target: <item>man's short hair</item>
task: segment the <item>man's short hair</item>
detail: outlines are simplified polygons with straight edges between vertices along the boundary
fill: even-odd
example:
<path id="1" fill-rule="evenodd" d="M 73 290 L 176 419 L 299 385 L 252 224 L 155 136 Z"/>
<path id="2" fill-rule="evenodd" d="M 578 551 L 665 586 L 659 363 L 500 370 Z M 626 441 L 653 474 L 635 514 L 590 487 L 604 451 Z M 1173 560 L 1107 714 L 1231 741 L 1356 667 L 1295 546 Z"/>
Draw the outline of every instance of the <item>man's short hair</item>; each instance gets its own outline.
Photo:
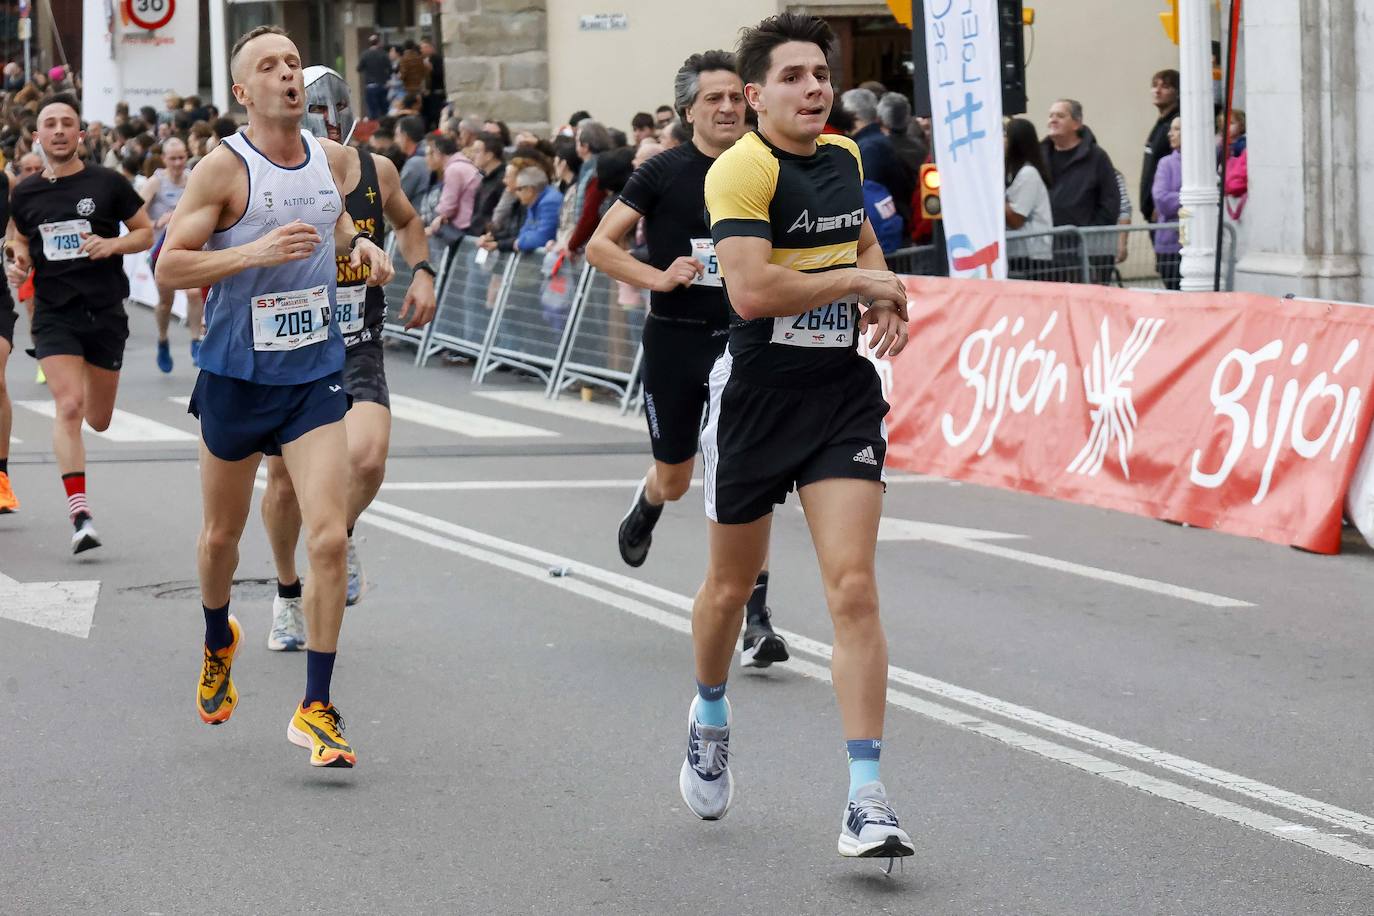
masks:
<path id="1" fill-rule="evenodd" d="M 505 147 L 500 136 L 489 132 L 484 132 L 477 135 L 475 143 L 483 148 L 488 154 L 493 156 L 498 159 L 504 159 Z"/>
<path id="2" fill-rule="evenodd" d="M 373 47 L 380 46 L 381 42 L 381 35 L 376 34 L 369 35 L 368 44 Z"/>
<path id="3" fill-rule="evenodd" d="M 680 119 L 675 119 L 670 126 L 671 136 L 680 144 L 684 144 L 692 141 L 692 127 Z"/>
<path id="4" fill-rule="evenodd" d="M 578 110 L 570 116 L 568 122 L 569 126 L 576 127 L 581 121 L 590 119 L 591 117 L 590 113 L 584 110 Z"/>
<path id="5" fill-rule="evenodd" d="M 517 174 L 516 179 L 517 187 L 529 187 L 540 192 L 549 184 L 549 179 L 544 170 L 538 167 L 531 166 L 520 170 Z"/>
<path id="6" fill-rule="evenodd" d="M 469 116 L 461 119 L 459 123 L 457 133 L 467 132 L 475 135 L 476 134 L 482 132 L 483 122 L 474 116 Z"/>
<path id="7" fill-rule="evenodd" d="M 38 110 L 40 113 L 50 105 L 59 104 L 70 107 L 77 116 L 78 121 L 80 121 L 80 105 L 73 93 L 65 92 L 48 95 L 40 102 Z"/>
<path id="8" fill-rule="evenodd" d="M 430 135 L 428 141 L 431 147 L 435 149 L 439 154 L 446 158 L 453 155 L 459 151 L 458 143 L 455 137 L 451 135 L 443 133 L 435 133 Z"/>
<path id="9" fill-rule="evenodd" d="M 685 59 L 674 79 L 674 102 L 677 107 L 675 116 L 686 121 L 686 110 L 696 102 L 700 91 L 700 78 L 702 73 L 713 71 L 726 71 L 737 74 L 735 54 L 722 50 L 712 50 L 701 53 L 694 54 Z M 665 110 L 667 106 L 662 106 L 659 111 Z"/>
<path id="10" fill-rule="evenodd" d="M 1174 69 L 1165 69 L 1155 73 L 1150 80 L 1152 86 L 1157 82 L 1163 82 L 1167 85 L 1173 88 L 1176 93 L 1180 90 L 1180 75 L 1178 70 Z"/>
<path id="11" fill-rule="evenodd" d="M 590 118 L 586 118 L 578 123 L 577 130 L 577 140 L 594 154 L 598 154 L 610 150 L 613 146 L 610 133 L 604 125 Z"/>
<path id="12" fill-rule="evenodd" d="M 289 38 L 287 31 L 279 26 L 273 25 L 262 25 L 254 28 L 240 37 L 233 45 L 229 58 L 231 75 L 237 76 L 237 60 L 244 47 L 253 40 L 264 35 L 273 34 Z"/>
<path id="13" fill-rule="evenodd" d="M 841 97 L 841 104 L 844 110 L 858 120 L 870 125 L 878 120 L 877 105 L 878 101 L 873 92 L 867 89 L 858 88 L 845 91 Z"/>
<path id="14" fill-rule="evenodd" d="M 765 80 L 771 64 L 771 54 L 776 47 L 789 42 L 803 42 L 816 44 L 828 59 L 834 45 L 835 37 L 829 25 L 820 17 L 789 11 L 765 19 L 756 26 L 742 30 L 736 53 L 737 70 L 744 82 L 759 84 Z"/>
<path id="15" fill-rule="evenodd" d="M 911 118 L 911 110 L 910 103 L 906 96 L 898 92 L 887 92 L 878 100 L 877 111 L 879 119 L 883 126 L 894 133 L 904 133 L 908 128 Z"/>
<path id="16" fill-rule="evenodd" d="M 1082 103 L 1077 100 L 1066 98 L 1061 98 L 1056 100 L 1056 104 L 1066 104 L 1069 108 L 1069 113 L 1072 120 L 1082 123 L 1084 113 Z"/>
<path id="17" fill-rule="evenodd" d="M 414 143 L 419 144 L 423 139 L 426 132 L 424 120 L 417 116 L 407 116 L 397 120 L 396 131 L 406 136 Z"/>
<path id="18" fill-rule="evenodd" d="M 238 132 L 238 125 L 233 119 L 226 116 L 217 118 L 212 124 L 212 131 L 219 140 L 223 140 L 233 135 Z"/>
<path id="19" fill-rule="evenodd" d="M 660 105 L 655 110 L 655 114 L 659 114 L 665 112 L 674 113 L 674 109 L 668 105 Z"/>
<path id="20" fill-rule="evenodd" d="M 646 112 L 638 112 L 633 117 L 631 123 L 632 130 L 637 131 L 641 129 L 652 129 L 656 126 L 653 116 Z"/>

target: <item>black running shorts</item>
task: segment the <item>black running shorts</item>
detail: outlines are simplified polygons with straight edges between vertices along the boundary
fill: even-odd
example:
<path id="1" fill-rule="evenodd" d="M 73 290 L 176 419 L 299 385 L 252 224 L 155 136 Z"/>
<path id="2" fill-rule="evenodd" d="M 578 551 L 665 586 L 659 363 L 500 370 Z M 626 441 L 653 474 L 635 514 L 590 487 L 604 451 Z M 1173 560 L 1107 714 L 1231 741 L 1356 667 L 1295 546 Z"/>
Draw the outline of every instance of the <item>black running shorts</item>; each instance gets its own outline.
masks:
<path id="1" fill-rule="evenodd" d="M 346 352 L 343 374 L 344 387 L 353 402 L 372 402 L 390 409 L 389 390 L 385 371 L 383 342 L 380 333 L 371 340 L 349 347 Z"/>
<path id="2" fill-rule="evenodd" d="M 342 420 L 350 406 L 350 399 L 345 391 L 341 374 L 333 373 L 314 381 L 293 385 L 265 385 L 218 375 L 203 370 L 199 373 L 187 411 L 200 420 L 203 442 L 214 456 L 225 461 L 239 461 L 258 453 L 274 456 L 280 455 L 282 446 L 317 428 Z"/>
<path id="3" fill-rule="evenodd" d="M 645 411 L 654 459 L 665 464 L 678 464 L 692 459 L 696 454 L 708 392 L 707 386 L 712 367 L 724 350 L 728 337 L 727 328 L 656 317 L 651 313 L 645 323 L 643 334 L 643 359 L 642 374 Z"/>
<path id="4" fill-rule="evenodd" d="M 57 355 L 81 356 L 86 363 L 101 369 L 116 371 L 121 370 L 126 340 L 129 335 L 128 319 L 122 302 L 85 305 L 75 300 L 54 308 L 40 301 L 36 302 L 31 329 L 34 356 L 39 359 Z"/>
<path id="5" fill-rule="evenodd" d="M 813 387 L 769 387 L 731 375 L 732 359 L 728 351 L 716 363 L 711 373 L 708 418 L 701 436 L 705 478 L 705 499 L 708 518 L 723 524 L 745 524 L 763 517 L 785 501 L 788 492 L 825 479 L 843 478 L 882 481 L 886 447 L 885 416 L 890 408 L 882 396 L 880 380 L 868 361 L 861 361 L 838 377 Z"/>
<path id="6" fill-rule="evenodd" d="M 11 350 L 13 349 L 14 331 L 18 316 L 13 307 L 0 304 L 0 338 L 6 341 L 9 345 Z"/>

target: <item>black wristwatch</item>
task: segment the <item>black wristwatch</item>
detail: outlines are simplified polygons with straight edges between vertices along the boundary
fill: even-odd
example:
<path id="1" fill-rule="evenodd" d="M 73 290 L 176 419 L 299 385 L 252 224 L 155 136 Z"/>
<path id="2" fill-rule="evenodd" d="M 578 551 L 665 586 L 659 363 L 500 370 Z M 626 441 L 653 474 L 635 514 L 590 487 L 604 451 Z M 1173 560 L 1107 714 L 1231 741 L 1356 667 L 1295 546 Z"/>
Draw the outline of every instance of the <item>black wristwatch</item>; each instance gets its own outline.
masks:
<path id="1" fill-rule="evenodd" d="M 424 260 L 414 265 L 412 270 L 412 274 L 417 271 L 424 271 L 429 273 L 433 279 L 437 279 L 437 273 L 427 260 Z"/>
<path id="2" fill-rule="evenodd" d="M 374 241 L 373 236 L 367 232 L 359 232 L 353 236 L 349 244 L 348 249 L 351 253 L 360 239 L 366 239 L 369 241 Z"/>

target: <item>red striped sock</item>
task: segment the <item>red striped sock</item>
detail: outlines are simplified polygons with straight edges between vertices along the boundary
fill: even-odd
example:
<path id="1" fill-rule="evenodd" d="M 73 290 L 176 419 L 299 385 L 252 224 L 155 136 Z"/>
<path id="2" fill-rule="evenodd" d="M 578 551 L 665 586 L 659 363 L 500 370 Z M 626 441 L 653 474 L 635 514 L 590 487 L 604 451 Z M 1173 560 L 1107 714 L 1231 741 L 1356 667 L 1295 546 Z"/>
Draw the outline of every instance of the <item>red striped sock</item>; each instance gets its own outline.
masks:
<path id="1" fill-rule="evenodd" d="M 72 472 L 61 476 L 68 497 L 69 517 L 74 521 L 81 515 L 90 516 L 86 495 L 86 477 L 85 472 Z"/>

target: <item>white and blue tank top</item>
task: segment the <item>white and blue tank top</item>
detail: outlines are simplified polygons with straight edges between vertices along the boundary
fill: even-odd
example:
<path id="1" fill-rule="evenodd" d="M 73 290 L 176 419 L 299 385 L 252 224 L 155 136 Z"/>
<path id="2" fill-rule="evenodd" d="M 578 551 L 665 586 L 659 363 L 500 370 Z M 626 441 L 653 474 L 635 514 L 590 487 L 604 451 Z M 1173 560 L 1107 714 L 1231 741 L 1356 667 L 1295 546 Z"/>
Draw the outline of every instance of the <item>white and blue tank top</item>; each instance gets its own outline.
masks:
<path id="1" fill-rule="evenodd" d="M 297 167 L 283 167 L 263 155 L 241 131 L 223 142 L 243 162 L 249 178 L 248 204 L 241 218 L 229 228 L 213 233 L 205 249 L 223 250 L 255 241 L 274 229 L 298 219 L 315 227 L 322 240 L 308 258 L 273 266 L 249 268 L 214 284 L 205 305 L 206 332 L 200 352 L 199 367 L 210 373 L 266 385 L 294 385 L 308 383 L 342 370 L 345 352 L 342 336 L 333 318 L 336 296 L 336 274 L 334 232 L 342 206 L 324 149 L 311 133 L 300 131 L 307 159 Z"/>

